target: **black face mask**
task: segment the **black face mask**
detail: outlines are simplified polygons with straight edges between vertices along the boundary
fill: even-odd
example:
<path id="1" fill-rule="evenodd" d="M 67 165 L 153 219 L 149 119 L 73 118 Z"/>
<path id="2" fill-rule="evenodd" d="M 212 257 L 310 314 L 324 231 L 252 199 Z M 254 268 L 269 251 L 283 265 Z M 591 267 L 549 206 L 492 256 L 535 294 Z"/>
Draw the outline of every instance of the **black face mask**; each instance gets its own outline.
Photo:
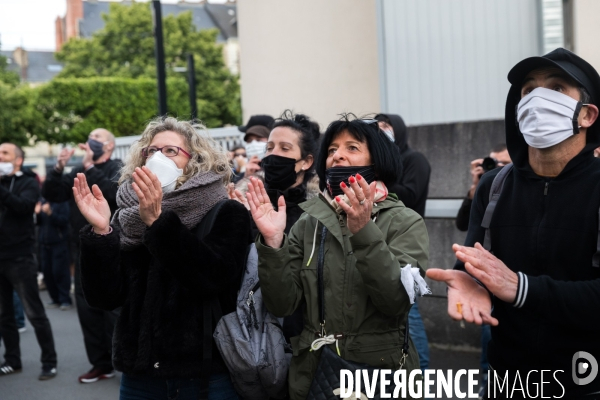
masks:
<path id="1" fill-rule="evenodd" d="M 267 188 L 283 191 L 295 184 L 297 179 L 297 175 L 295 168 L 297 162 L 295 159 L 274 155 L 270 155 L 263 158 L 261 162 L 261 167 L 263 168 L 265 175 L 265 183 Z"/>
<path id="2" fill-rule="evenodd" d="M 99 159 L 104 153 L 103 146 L 104 146 L 102 142 L 92 139 L 88 139 L 87 143 L 90 147 L 93 153 L 93 161 L 95 161 Z"/>
<path id="3" fill-rule="evenodd" d="M 334 167 L 327 169 L 325 173 L 326 181 L 326 187 L 329 193 L 332 197 L 344 195 L 340 185 L 343 181 L 348 186 L 350 186 L 348 180 L 350 176 L 354 176 L 359 173 L 366 181 L 369 184 L 376 180 L 375 172 L 373 166 L 350 166 L 346 167 Z"/>

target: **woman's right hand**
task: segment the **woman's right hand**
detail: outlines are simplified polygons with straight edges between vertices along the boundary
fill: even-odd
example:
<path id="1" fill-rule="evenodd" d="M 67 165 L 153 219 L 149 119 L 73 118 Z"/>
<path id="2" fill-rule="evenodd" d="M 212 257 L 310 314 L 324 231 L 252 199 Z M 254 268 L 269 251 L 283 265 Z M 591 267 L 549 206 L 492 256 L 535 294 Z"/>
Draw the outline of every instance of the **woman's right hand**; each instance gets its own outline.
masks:
<path id="1" fill-rule="evenodd" d="M 248 185 L 248 191 L 246 195 L 252 216 L 256 225 L 263 237 L 266 245 L 273 248 L 280 248 L 283 241 L 286 224 L 286 205 L 283 196 L 280 196 L 278 200 L 278 211 L 275 211 L 272 205 L 262 182 L 252 176 Z"/>
<path id="2" fill-rule="evenodd" d="M 84 217 L 92 226 L 96 234 L 107 234 L 110 230 L 110 218 L 111 214 L 109 206 L 101 191 L 97 185 L 93 185 L 91 192 L 84 173 L 78 173 L 74 181 L 73 192 L 75 201 L 81 213 Z"/>

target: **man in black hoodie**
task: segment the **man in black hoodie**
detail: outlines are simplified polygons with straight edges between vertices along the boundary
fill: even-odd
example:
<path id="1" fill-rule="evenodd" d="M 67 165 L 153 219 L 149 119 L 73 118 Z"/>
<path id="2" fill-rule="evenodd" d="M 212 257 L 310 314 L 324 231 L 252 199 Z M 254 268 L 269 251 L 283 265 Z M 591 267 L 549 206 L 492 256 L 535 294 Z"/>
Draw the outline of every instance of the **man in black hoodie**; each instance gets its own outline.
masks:
<path id="1" fill-rule="evenodd" d="M 77 173 L 84 173 L 90 186 L 98 185 L 108 202 L 112 214 L 117 208 L 116 202 L 117 184 L 120 169 L 122 165 L 119 160 L 110 160 L 115 145 L 114 136 L 107 129 L 95 129 L 90 134 L 88 140 L 85 144 L 79 144 L 80 148 L 86 152 L 81 166 L 74 168 L 69 174 L 63 174 L 64 168 L 74 151 L 66 148 L 59 155 L 57 165 L 48 174 L 42 188 L 42 195 L 48 202 L 59 202 L 70 201 L 70 213 L 71 235 L 78 238 L 80 229 L 87 223 L 74 202 L 72 188 Z M 112 336 L 116 319 L 119 314 L 115 311 L 110 312 L 90 307 L 85 300 L 81 286 L 79 258 L 79 249 L 77 247 L 75 265 L 75 292 L 77 311 L 82 329 L 87 356 L 93 367 L 88 372 L 79 376 L 79 383 L 89 383 L 108 378 L 115 377 L 112 365 Z"/>
<path id="2" fill-rule="evenodd" d="M 407 128 L 402 118 L 395 114 L 378 114 L 375 118 L 379 123 L 380 129 L 385 133 L 389 140 L 397 145 L 401 153 L 402 171 L 398 171 L 398 178 L 397 183 L 387 188 L 390 193 L 395 193 L 405 206 L 414 210 L 422 217 L 424 217 L 431 169 L 430 165 L 424 155 L 409 148 L 407 140 Z M 428 341 L 424 325 L 416 301 L 409 313 L 409 332 L 419 355 L 420 367 L 423 371 L 429 367 L 429 352 Z"/>
<path id="3" fill-rule="evenodd" d="M 393 114 L 379 114 L 374 118 L 379 121 L 379 125 L 381 129 L 388 137 L 393 142 L 397 145 L 400 151 L 402 164 L 402 171 L 399 171 L 398 182 L 394 185 L 388 187 L 389 192 L 395 193 L 405 206 L 414 210 L 422 217 L 424 216 L 429 184 L 431 169 L 429 162 L 423 154 L 410 148 L 407 141 L 407 128 L 403 120 L 399 115 Z"/>
<path id="4" fill-rule="evenodd" d="M 458 260 L 454 270 L 428 270 L 427 276 L 448 283 L 448 313 L 453 319 L 492 324 L 492 339 L 488 347 L 490 370 L 488 393 L 490 397 L 550 397 L 571 399 L 583 396 L 597 396 L 600 391 L 598 364 L 600 357 L 600 280 L 599 212 L 600 208 L 600 160 L 593 157 L 593 150 L 600 145 L 600 124 L 597 120 L 600 97 L 600 76 L 589 63 L 565 49 L 558 49 L 542 57 L 532 57 L 519 62 L 508 74 L 510 84 L 505 113 L 507 146 L 514 166 L 507 175 L 489 225 L 491 253 L 479 244 L 485 242 L 485 229 L 481 226 L 490 197 L 491 186 L 500 168 L 483 175 L 475 194 L 465 246 L 453 245 Z M 501 381 L 508 383 L 508 388 L 500 389 Z"/>
<path id="5" fill-rule="evenodd" d="M 45 380 L 56 376 L 57 357 L 54 345 L 52 330 L 39 295 L 37 281 L 37 266 L 33 256 L 34 248 L 34 209 L 40 194 L 38 184 L 32 172 L 21 170 L 24 159 L 24 154 L 22 148 L 10 143 L 2 143 L 0 147 L 0 333 L 6 346 L 5 361 L 0 367 L 0 377 L 22 371 L 19 343 L 19 335 L 13 308 L 13 293 L 15 289 L 23 303 L 27 317 L 34 328 L 38 342 L 42 351 L 42 371 L 38 379 Z"/>

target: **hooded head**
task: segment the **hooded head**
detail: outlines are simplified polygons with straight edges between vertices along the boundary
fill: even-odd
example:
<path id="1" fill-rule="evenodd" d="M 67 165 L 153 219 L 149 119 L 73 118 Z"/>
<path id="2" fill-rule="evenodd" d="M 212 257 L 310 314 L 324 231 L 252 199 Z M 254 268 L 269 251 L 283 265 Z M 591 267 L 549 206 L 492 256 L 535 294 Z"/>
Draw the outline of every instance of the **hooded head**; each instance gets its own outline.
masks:
<path id="1" fill-rule="evenodd" d="M 393 128 L 395 139 L 395 143 L 399 148 L 401 153 L 403 153 L 410 148 L 409 147 L 407 141 L 407 128 L 403 120 L 399 115 L 395 114 L 379 114 L 374 117 L 378 122 L 383 122 L 389 125 Z"/>
<path id="2" fill-rule="evenodd" d="M 238 130 L 242 132 L 247 132 L 248 129 L 254 126 L 262 126 L 266 127 L 270 130 L 274 122 L 274 118 L 269 115 L 252 115 L 249 119 L 247 124 L 242 126 L 238 126 Z"/>
<path id="3" fill-rule="evenodd" d="M 509 72 L 508 79 L 511 85 L 507 98 L 505 113 L 506 142 L 513 163 L 518 167 L 528 165 L 528 146 L 520 130 L 517 115 L 517 106 L 521 99 L 521 91 L 527 77 L 532 71 L 553 69 L 579 89 L 580 98 L 584 103 L 588 100 L 580 97 L 586 93 L 590 95 L 589 103 L 595 105 L 600 95 L 600 77 L 595 69 L 587 62 L 573 53 L 561 47 L 543 56 L 527 58 L 516 64 Z M 585 152 L 590 152 L 600 145 L 600 123 L 596 122 L 587 128 Z"/>

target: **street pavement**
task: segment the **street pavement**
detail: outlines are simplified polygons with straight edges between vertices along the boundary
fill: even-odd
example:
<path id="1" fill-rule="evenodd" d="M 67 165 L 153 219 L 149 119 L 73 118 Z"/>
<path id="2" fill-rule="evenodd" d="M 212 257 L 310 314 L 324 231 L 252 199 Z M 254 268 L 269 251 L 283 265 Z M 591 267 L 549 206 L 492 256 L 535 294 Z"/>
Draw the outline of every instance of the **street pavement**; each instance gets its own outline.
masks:
<path id="1" fill-rule="evenodd" d="M 75 308 L 67 311 L 56 309 L 47 310 L 47 314 L 51 322 L 58 358 L 58 373 L 55 378 L 47 381 L 39 381 L 38 376 L 41 368 L 40 357 L 40 351 L 32 326 L 27 322 L 27 331 L 20 335 L 23 369 L 22 373 L 0 377 L 0 400 L 116 400 L 119 396 L 119 385 L 121 374 L 117 373 L 116 378 L 104 380 L 89 384 L 81 384 L 77 381 L 77 377 L 91 368 L 85 353 L 82 334 Z M 444 370 L 477 369 L 479 365 L 479 353 L 447 350 L 432 347 L 431 352 L 430 368 Z M 43 303 L 49 302 L 47 292 L 43 291 L 41 295 Z M 462 390 L 466 391 L 466 380 L 463 376 L 461 383 Z M 0 359 L 3 363 L 4 346 L 0 350 Z"/>
<path id="2" fill-rule="evenodd" d="M 78 376 L 86 372 L 91 368 L 85 352 L 82 333 L 75 307 L 65 312 L 58 309 L 47 309 L 46 312 L 52 327 L 58 359 L 57 376 L 51 380 L 39 381 L 38 376 L 41 370 L 41 364 L 40 360 L 41 352 L 31 325 L 26 321 L 27 332 L 20 334 L 23 369 L 21 373 L 0 377 L 0 400 L 93 400 L 118 399 L 119 393 L 120 372 L 116 378 L 104 380 L 89 384 L 81 384 L 77 381 Z M 42 291 L 41 296 L 44 304 L 50 301 L 46 291 Z M 0 351 L 2 362 L 5 349 L 3 345 Z"/>

